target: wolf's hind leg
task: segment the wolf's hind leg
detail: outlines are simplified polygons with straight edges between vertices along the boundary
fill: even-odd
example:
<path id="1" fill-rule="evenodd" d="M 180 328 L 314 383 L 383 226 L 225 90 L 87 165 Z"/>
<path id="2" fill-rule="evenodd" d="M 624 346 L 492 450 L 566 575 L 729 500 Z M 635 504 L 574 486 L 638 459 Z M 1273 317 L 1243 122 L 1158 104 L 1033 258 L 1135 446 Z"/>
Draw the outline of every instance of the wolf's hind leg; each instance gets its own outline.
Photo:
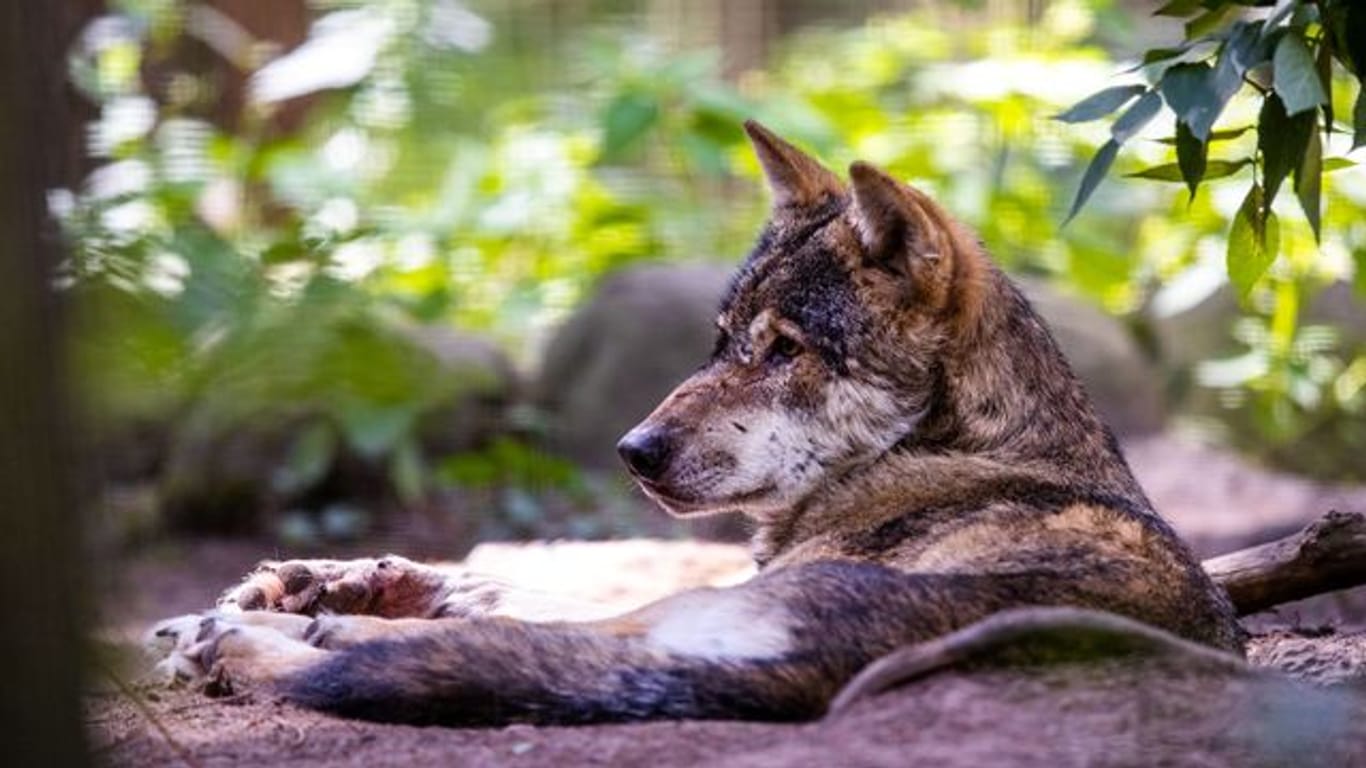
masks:
<path id="1" fill-rule="evenodd" d="M 1114 613 L 1069 607 L 1025 607 L 1003 611 L 944 636 L 898 649 L 872 662 L 845 685 L 830 703 L 829 714 L 839 713 L 859 701 L 949 668 L 1091 661 L 1103 658 L 1138 655 L 1179 654 L 1197 663 L 1224 668 L 1247 669 L 1247 664 L 1235 655 L 1184 639 L 1160 629 Z"/>

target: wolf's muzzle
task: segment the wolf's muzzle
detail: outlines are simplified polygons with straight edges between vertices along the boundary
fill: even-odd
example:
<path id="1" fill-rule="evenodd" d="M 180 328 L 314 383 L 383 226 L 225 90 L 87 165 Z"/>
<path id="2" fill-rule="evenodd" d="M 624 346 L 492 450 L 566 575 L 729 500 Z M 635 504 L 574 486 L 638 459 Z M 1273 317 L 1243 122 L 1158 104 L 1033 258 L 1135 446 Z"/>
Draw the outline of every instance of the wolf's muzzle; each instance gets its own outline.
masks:
<path id="1" fill-rule="evenodd" d="M 666 468 L 673 452 L 674 442 L 672 430 L 666 428 L 640 425 L 629 432 L 617 443 L 618 453 L 632 473 L 645 480 L 658 480 Z"/>

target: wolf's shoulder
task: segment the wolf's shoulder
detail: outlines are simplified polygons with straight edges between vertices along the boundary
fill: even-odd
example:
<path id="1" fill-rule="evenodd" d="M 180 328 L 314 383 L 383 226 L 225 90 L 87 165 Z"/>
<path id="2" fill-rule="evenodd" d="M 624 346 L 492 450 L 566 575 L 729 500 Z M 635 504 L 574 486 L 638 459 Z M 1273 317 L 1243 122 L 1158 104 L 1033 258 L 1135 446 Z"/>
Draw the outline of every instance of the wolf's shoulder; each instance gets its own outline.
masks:
<path id="1" fill-rule="evenodd" d="M 855 488 L 830 509 L 808 511 L 806 545 L 795 548 L 785 560 L 795 561 L 835 556 L 887 564 L 904 570 L 988 570 L 998 566 L 1026 568 L 1042 560 L 1057 566 L 1091 560 L 1143 558 L 1173 564 L 1189 557 L 1178 538 L 1136 487 L 1117 487 L 1062 475 L 1005 469 L 978 462 L 935 461 L 906 469 L 916 482 L 887 483 L 877 487 Z"/>

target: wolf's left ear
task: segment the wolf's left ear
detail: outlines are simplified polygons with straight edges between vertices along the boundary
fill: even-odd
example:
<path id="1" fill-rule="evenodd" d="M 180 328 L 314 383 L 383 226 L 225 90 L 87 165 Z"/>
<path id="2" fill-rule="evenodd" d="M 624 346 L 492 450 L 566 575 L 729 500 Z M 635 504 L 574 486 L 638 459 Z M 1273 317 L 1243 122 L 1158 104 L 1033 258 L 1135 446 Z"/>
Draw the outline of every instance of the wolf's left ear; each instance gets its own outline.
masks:
<path id="1" fill-rule="evenodd" d="M 904 186 L 873 165 L 858 160 L 849 169 L 856 227 L 860 238 L 869 256 L 899 273 L 914 265 L 907 261 L 939 261 L 941 245 L 936 217 L 929 208 L 933 205 L 923 196 Z"/>
<path id="2" fill-rule="evenodd" d="M 754 120 L 745 120 L 744 127 L 772 192 L 775 212 L 787 208 L 799 208 L 816 205 L 829 198 L 843 193 L 843 185 L 836 175 L 816 161 Z"/>

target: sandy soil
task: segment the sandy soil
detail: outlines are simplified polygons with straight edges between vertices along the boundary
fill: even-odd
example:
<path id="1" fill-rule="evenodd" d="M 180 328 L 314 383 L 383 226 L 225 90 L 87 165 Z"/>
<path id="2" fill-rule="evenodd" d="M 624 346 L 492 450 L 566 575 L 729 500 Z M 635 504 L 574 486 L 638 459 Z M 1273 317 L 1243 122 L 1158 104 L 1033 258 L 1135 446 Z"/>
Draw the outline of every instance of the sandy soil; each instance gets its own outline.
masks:
<path id="1" fill-rule="evenodd" d="M 1345 766 L 1366 764 L 1366 693 L 1298 687 L 1263 674 L 1209 667 L 1182 657 L 1145 659 L 1121 664 L 946 673 L 858 703 L 844 712 L 814 723 L 795 725 L 724 722 L 674 722 L 570 728 L 450 729 L 376 725 L 327 717 L 255 696 L 213 701 L 188 692 L 161 693 L 146 704 L 167 732 L 161 734 L 127 697 L 106 693 L 94 695 L 90 705 L 90 734 L 96 750 L 110 765 L 287 766 L 393 766 L 429 765 L 561 767 L 582 765 L 875 766 L 983 766 L 1290 765 Z"/>

